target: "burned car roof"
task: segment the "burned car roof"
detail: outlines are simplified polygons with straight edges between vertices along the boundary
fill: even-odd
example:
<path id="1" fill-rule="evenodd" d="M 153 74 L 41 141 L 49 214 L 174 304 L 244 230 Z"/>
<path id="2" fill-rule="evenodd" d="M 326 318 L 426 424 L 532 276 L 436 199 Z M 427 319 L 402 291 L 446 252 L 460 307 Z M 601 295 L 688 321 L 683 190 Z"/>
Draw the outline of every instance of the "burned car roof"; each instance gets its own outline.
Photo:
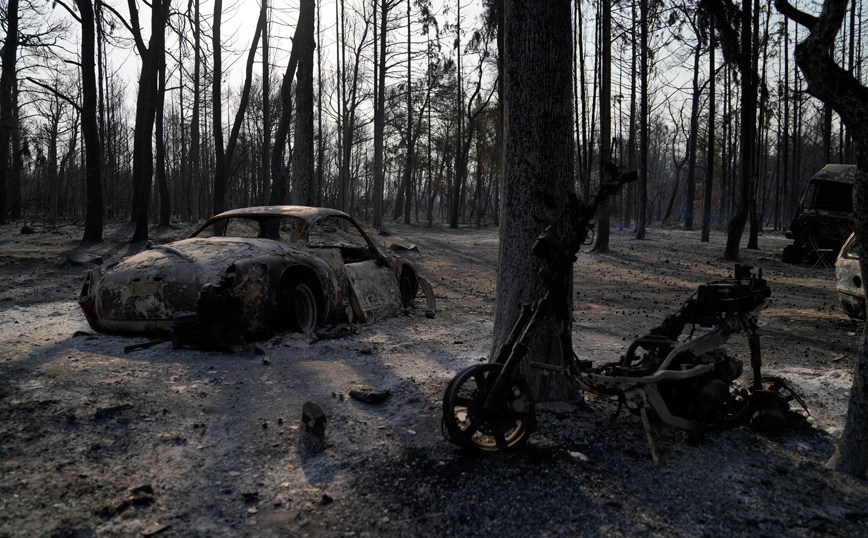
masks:
<path id="1" fill-rule="evenodd" d="M 317 207 L 290 205 L 278 205 L 274 206 L 256 206 L 229 210 L 211 217 L 190 236 L 195 237 L 215 222 L 223 219 L 232 218 L 282 217 L 295 217 L 300 218 L 309 224 L 322 217 L 339 216 L 351 219 L 345 212 L 336 209 Z"/>
<path id="2" fill-rule="evenodd" d="M 852 219 L 854 207 L 854 192 L 856 165 L 828 164 L 811 176 L 799 198 L 799 202 L 785 236 L 795 242 L 783 248 L 782 259 L 785 263 L 796 263 L 806 260 L 810 263 L 816 263 L 821 257 L 821 252 L 837 252 L 852 231 Z"/>
<path id="3" fill-rule="evenodd" d="M 857 165 L 841 164 L 828 164 L 810 178 L 813 180 L 831 180 L 840 182 L 855 183 L 855 176 L 857 169 Z"/>

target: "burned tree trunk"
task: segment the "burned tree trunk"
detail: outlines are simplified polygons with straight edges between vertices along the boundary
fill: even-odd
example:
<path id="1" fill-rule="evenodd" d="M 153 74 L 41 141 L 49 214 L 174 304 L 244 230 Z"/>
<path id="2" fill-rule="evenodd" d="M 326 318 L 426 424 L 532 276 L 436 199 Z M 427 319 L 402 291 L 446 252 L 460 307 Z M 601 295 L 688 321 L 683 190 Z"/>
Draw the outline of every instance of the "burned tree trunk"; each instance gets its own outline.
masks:
<path id="1" fill-rule="evenodd" d="M 501 230 L 494 329 L 494 346 L 506 338 L 519 315 L 522 304 L 536 299 L 542 295 L 544 287 L 538 276 L 540 261 L 531 254 L 531 247 L 538 234 L 557 217 L 565 204 L 573 173 L 570 60 L 571 35 L 569 3 L 539 3 L 528 0 L 507 0 L 505 7 L 505 113 L 506 122 L 503 196 L 501 200 Z M 550 363 L 561 360 L 555 327 L 543 325 L 525 360 Z M 568 392 L 560 377 L 535 376 L 534 397 L 538 399 L 564 399 Z M 558 308 L 571 309 L 571 297 L 567 293 Z"/>
<path id="2" fill-rule="evenodd" d="M 293 44 L 294 47 L 300 47 L 300 52 L 297 73 L 297 83 L 295 88 L 296 104 L 296 110 L 293 155 L 292 161 L 293 173 L 293 202 L 299 205 L 315 205 L 316 193 L 314 174 L 314 106 L 313 73 L 315 44 L 312 24 L 309 31 L 301 36 L 302 40 Z"/>
<path id="3" fill-rule="evenodd" d="M 756 129 L 756 78 L 750 64 L 750 52 L 752 44 L 751 17 L 751 4 L 750 0 L 745 0 L 742 5 L 740 58 L 739 67 L 742 76 L 740 150 L 739 195 L 736 213 L 727 225 L 727 241 L 724 256 L 726 260 L 738 260 L 740 243 L 749 214 L 752 190 L 752 184 L 754 137 Z"/>
<path id="4" fill-rule="evenodd" d="M 293 47 L 283 79 L 280 92 L 281 110 L 276 129 L 273 150 L 271 156 L 271 167 L 272 183 L 269 202 L 272 206 L 286 203 L 288 187 L 287 182 L 287 167 L 284 162 L 287 141 L 292 114 L 292 81 L 295 75 L 301 55 L 302 44 L 308 37 L 313 40 L 314 22 L 314 0 L 302 0 L 299 7 L 299 17 L 293 41 Z"/>
<path id="5" fill-rule="evenodd" d="M 132 179 L 133 187 L 133 221 L 136 227 L 131 242 L 145 242 L 148 238 L 148 215 L 150 194 L 153 176 L 153 147 L 152 142 L 157 103 L 157 82 L 158 68 L 161 56 L 165 54 L 165 28 L 169 13 L 170 2 L 163 0 L 155 0 L 151 7 L 151 33 L 149 44 L 145 45 L 140 28 L 138 10 L 133 0 L 127 0 L 132 21 L 129 27 L 133 33 L 142 62 L 139 78 L 135 118 Z"/>
<path id="6" fill-rule="evenodd" d="M 18 120 L 17 113 L 13 107 L 15 87 L 15 68 L 18 44 L 18 0 L 9 0 L 7 7 L 7 34 L 2 49 L 2 72 L 0 72 L 0 224 L 6 224 L 6 207 L 7 173 L 9 149 L 9 144 L 12 137 L 12 131 L 18 128 Z"/>
<path id="7" fill-rule="evenodd" d="M 95 47 L 96 39 L 94 23 L 94 11 L 90 0 L 77 0 L 76 3 L 80 12 L 82 31 L 81 55 L 82 95 L 83 100 L 82 113 L 82 132 L 85 149 L 85 168 L 86 202 L 85 226 L 83 242 L 98 242 L 102 240 L 104 216 L 100 138 L 97 117 L 97 94 L 95 66 Z"/>

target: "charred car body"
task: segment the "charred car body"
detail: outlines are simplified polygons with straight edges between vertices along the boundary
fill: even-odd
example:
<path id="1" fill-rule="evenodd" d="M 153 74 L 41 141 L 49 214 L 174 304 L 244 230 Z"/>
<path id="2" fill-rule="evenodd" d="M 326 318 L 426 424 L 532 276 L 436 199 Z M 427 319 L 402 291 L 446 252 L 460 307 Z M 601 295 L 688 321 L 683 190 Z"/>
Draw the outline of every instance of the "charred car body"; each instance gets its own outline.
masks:
<path id="1" fill-rule="evenodd" d="M 866 319 L 866 306 L 864 288 L 861 272 L 859 256 L 857 251 L 855 234 L 851 234 L 842 248 L 835 264 L 836 274 L 836 290 L 843 309 L 851 318 Z"/>
<path id="2" fill-rule="evenodd" d="M 786 233 L 786 237 L 795 241 L 783 249 L 782 260 L 787 263 L 795 263 L 816 258 L 819 251 L 838 252 L 852 231 L 852 216 L 854 208 L 854 186 L 856 169 L 856 165 L 828 164 L 810 179 L 801 196 L 789 229 Z"/>
<path id="3" fill-rule="evenodd" d="M 419 287 L 419 274 L 413 262 L 383 253 L 354 220 L 345 213 L 332 209 L 297 206 L 267 206 L 231 210 L 212 217 L 187 239 L 151 248 L 119 263 L 111 261 L 87 274 L 78 300 L 91 327 L 99 332 L 131 333 L 174 333 L 199 332 L 203 324 L 223 343 L 234 338 L 266 336 L 278 331 L 310 332 L 316 327 L 348 322 L 370 322 L 399 313 L 411 304 Z"/>

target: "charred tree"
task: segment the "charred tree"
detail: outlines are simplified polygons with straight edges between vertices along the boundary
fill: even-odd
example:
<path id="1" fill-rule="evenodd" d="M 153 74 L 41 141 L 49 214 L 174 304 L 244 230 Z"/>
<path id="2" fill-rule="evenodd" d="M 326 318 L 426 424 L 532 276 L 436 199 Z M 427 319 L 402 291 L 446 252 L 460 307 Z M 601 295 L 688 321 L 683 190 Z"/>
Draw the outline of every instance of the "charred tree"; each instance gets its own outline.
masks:
<path id="1" fill-rule="evenodd" d="M 602 31 L 600 39 L 602 43 L 600 105 L 600 175 L 599 180 L 602 184 L 606 179 L 607 166 L 605 161 L 611 153 L 611 82 L 612 77 L 611 62 L 611 3 L 601 1 L 602 14 L 601 27 Z M 605 253 L 609 251 L 610 220 L 610 210 L 611 200 L 607 198 L 605 202 L 599 208 L 598 219 L 597 240 L 593 250 L 599 253 Z"/>
<path id="2" fill-rule="evenodd" d="M 715 44 L 713 30 L 709 36 L 709 104 L 707 138 L 706 175 L 705 179 L 703 207 L 703 215 L 701 237 L 701 242 L 709 242 L 710 237 L 713 185 L 715 154 L 715 123 L 716 107 L 715 103 L 716 93 L 715 81 L 716 77 L 715 64 Z"/>
<path id="3" fill-rule="evenodd" d="M 753 35 L 752 0 L 743 0 L 741 10 L 737 10 L 729 0 L 703 0 L 703 6 L 711 15 L 713 23 L 718 30 L 724 54 L 728 62 L 738 68 L 741 78 L 741 103 L 739 165 L 739 186 L 737 208 L 734 215 L 727 225 L 727 240 L 724 256 L 726 260 L 738 260 L 740 242 L 749 216 L 753 192 L 754 172 L 754 143 L 756 128 L 757 84 L 758 78 L 752 64 Z"/>
<path id="4" fill-rule="evenodd" d="M 687 151 L 688 163 L 686 182 L 686 195 L 684 205 L 684 230 L 693 230 L 694 222 L 694 203 L 696 196 L 696 169 L 697 143 L 699 123 L 699 103 L 702 91 L 699 82 L 699 78 L 701 51 L 701 44 L 697 42 L 694 52 L 694 65 L 692 83 L 693 94 L 692 99 Z"/>
<path id="5" fill-rule="evenodd" d="M 383 226 L 384 171 L 385 105 L 385 89 L 387 66 L 387 56 L 386 52 L 389 12 L 397 3 L 392 0 L 379 0 L 379 26 L 375 23 L 376 37 L 378 41 L 378 47 L 376 57 L 376 86 L 374 102 L 374 151 L 373 174 L 373 226 L 377 228 Z"/>
<path id="6" fill-rule="evenodd" d="M 102 155 L 97 114 L 97 93 L 95 63 L 95 48 L 96 42 L 94 10 L 91 0 L 76 0 L 82 29 L 81 47 L 82 107 L 82 132 L 85 149 L 85 169 L 86 203 L 85 225 L 83 238 L 84 242 L 96 243 L 102 240 L 104 212 L 101 154 Z"/>
<path id="7" fill-rule="evenodd" d="M 16 64 L 18 45 L 18 27 L 19 23 L 18 0 L 9 0 L 7 6 L 6 38 L 2 50 L 2 71 L 0 71 L 0 224 L 7 224 L 6 207 L 7 179 L 9 148 L 13 130 L 18 129 L 18 116 L 13 106 L 16 87 Z"/>
<path id="8" fill-rule="evenodd" d="M 296 97 L 296 109 L 292 165 L 293 173 L 293 203 L 300 205 L 315 205 L 316 193 L 314 181 L 314 108 L 313 75 L 315 43 L 312 24 L 309 31 L 301 36 L 300 42 L 294 42 L 293 47 L 300 47 L 295 93 Z"/>
<path id="9" fill-rule="evenodd" d="M 166 165 L 166 148 L 164 130 L 164 111 L 166 84 L 166 72 L 165 55 L 162 56 L 158 70 L 158 86 L 155 125 L 155 142 L 156 146 L 155 159 L 155 178 L 159 195 L 159 227 L 166 227 L 170 226 L 171 208 Z"/>
<path id="10" fill-rule="evenodd" d="M 190 130 L 190 148 L 188 156 L 191 177 L 190 183 L 195 184 L 196 188 L 190 186 L 188 199 L 191 206 L 191 213 L 199 216 L 198 196 L 192 194 L 197 190 L 200 180 L 201 161 L 200 152 L 200 120 L 201 94 L 200 90 L 201 64 L 200 0 L 190 0 L 192 9 L 187 10 L 192 12 L 193 39 L 194 53 L 193 86 L 193 97 L 192 114 Z"/>
<path id="11" fill-rule="evenodd" d="M 128 27 L 134 37 L 142 62 L 139 77 L 134 130 L 132 179 L 133 187 L 133 219 L 135 226 L 132 242 L 145 242 L 148 238 L 148 216 L 150 193 L 153 176 L 153 146 L 152 142 L 156 112 L 158 84 L 157 79 L 161 56 L 165 56 L 165 31 L 170 5 L 169 0 L 153 0 L 151 7 L 151 35 L 146 46 L 140 29 L 138 10 L 134 0 L 128 0 L 131 22 Z"/>
<path id="12" fill-rule="evenodd" d="M 284 162 L 284 158 L 290 123 L 292 118 L 292 81 L 295 75 L 301 53 L 300 43 L 305 40 L 306 35 L 313 39 L 315 16 L 315 5 L 314 0 L 301 0 L 299 10 L 299 16 L 293 42 L 294 43 L 283 79 L 280 92 L 281 106 L 280 116 L 277 124 L 273 149 L 271 156 L 271 169 L 272 181 L 269 204 L 278 205 L 286 203 L 287 195 L 287 168 Z"/>
<path id="13" fill-rule="evenodd" d="M 639 131 L 640 137 L 638 170 L 637 215 L 637 221 L 635 235 L 635 239 L 644 239 L 646 234 L 647 218 L 648 156 L 649 143 L 648 78 L 649 61 L 648 40 L 649 27 L 648 16 L 648 0 L 640 0 L 640 44 L 639 48 L 640 60 L 640 112 Z"/>
<path id="14" fill-rule="evenodd" d="M 262 144 L 260 158 L 260 171 L 261 193 L 266 193 L 270 183 L 270 170 L 269 163 L 271 147 L 271 91 L 270 80 L 271 74 L 269 57 L 270 53 L 269 45 L 268 0 L 262 0 L 261 11 L 260 15 L 263 27 L 262 32 L 262 117 L 263 127 Z"/>
<path id="15" fill-rule="evenodd" d="M 501 199 L 500 244 L 494 328 L 494 343 L 503 342 L 520 314 L 522 304 L 536 300 L 545 289 L 538 275 L 541 261 L 531 254 L 531 247 L 538 234 L 557 217 L 565 205 L 571 187 L 574 170 L 571 119 L 571 51 L 570 4 L 565 2 L 540 3 L 529 0 L 506 0 L 505 5 L 505 137 L 503 195 Z M 552 363 L 561 360 L 555 327 L 542 327 L 527 356 L 528 361 Z M 533 393 L 536 400 L 563 399 L 569 394 L 560 377 L 534 377 Z M 571 309 L 571 298 L 568 294 L 557 308 Z"/>

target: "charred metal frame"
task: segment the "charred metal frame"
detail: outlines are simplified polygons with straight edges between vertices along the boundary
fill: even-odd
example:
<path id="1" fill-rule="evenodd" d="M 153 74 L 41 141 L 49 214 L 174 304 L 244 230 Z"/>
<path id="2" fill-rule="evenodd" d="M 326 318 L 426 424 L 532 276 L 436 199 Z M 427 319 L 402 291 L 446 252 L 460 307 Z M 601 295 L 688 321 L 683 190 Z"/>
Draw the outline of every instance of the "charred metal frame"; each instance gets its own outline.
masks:
<path id="1" fill-rule="evenodd" d="M 334 209 L 297 206 L 264 206 L 226 211 L 209 219 L 186 240 L 154 247 L 122 263 L 110 262 L 88 273 L 82 286 L 79 302 L 90 325 L 97 331 L 153 333 L 170 331 L 174 318 L 187 334 L 212 331 L 192 324 L 208 322 L 221 328 L 215 331 L 228 336 L 222 339 L 229 342 L 244 336 L 266 335 L 287 328 L 281 318 L 281 296 L 286 288 L 297 282 L 306 283 L 315 297 L 318 325 L 329 325 L 345 322 L 368 322 L 395 314 L 410 304 L 420 288 L 421 279 L 413 262 L 385 254 L 350 216 Z M 307 234 L 314 222 L 331 217 L 341 219 L 363 239 L 367 250 L 358 260 L 344 259 L 341 248 L 318 248 L 307 243 Z M 249 219 L 259 223 L 259 237 L 240 240 L 220 236 L 225 233 L 227 219 Z M 279 242 L 275 226 L 280 218 L 298 218 L 304 225 L 297 230 L 299 245 Z M 211 238 L 200 237 L 212 227 L 218 235 Z M 171 267 L 171 273 L 152 271 L 151 267 Z M 214 302 L 215 296 L 227 299 Z"/>

